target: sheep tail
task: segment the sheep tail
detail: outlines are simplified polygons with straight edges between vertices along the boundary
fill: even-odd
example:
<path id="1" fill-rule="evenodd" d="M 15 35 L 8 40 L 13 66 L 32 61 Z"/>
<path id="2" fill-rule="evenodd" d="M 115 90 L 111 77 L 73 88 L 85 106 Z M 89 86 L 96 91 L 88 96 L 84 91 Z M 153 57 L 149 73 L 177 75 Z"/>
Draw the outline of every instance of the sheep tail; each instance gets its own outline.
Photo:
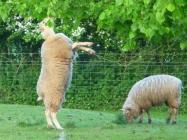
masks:
<path id="1" fill-rule="evenodd" d="M 184 94 L 184 91 L 185 89 L 183 85 L 183 82 L 181 80 L 180 86 L 179 86 L 181 94 Z"/>
<path id="2" fill-rule="evenodd" d="M 39 96 L 37 99 L 38 102 L 42 100 L 43 100 L 43 98 Z"/>

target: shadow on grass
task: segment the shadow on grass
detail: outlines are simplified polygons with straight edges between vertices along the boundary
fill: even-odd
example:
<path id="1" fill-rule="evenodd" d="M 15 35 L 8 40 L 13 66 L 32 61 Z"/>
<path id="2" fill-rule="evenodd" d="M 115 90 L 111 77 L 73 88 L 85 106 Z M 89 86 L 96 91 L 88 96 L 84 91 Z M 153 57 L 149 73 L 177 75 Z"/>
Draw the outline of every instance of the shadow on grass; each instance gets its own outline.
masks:
<path id="1" fill-rule="evenodd" d="M 20 127 L 29 127 L 42 125 L 44 122 L 42 120 L 38 121 L 33 121 L 27 120 L 25 121 L 21 121 L 17 123 L 17 126 Z"/>
<path id="2" fill-rule="evenodd" d="M 66 123 L 64 127 L 67 128 L 76 128 L 75 122 L 71 121 L 70 121 Z"/>

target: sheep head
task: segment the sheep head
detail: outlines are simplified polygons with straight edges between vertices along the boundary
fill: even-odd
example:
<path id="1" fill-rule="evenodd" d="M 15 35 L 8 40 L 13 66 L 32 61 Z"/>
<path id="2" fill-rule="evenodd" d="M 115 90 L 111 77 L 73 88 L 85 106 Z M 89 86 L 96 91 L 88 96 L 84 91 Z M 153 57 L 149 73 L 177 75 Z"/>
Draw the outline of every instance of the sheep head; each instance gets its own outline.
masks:
<path id="1" fill-rule="evenodd" d="M 124 115 L 128 123 L 130 123 L 134 120 L 132 119 L 135 119 L 139 116 L 140 112 L 140 110 L 137 106 L 133 105 L 134 106 L 127 106 L 122 109 Z"/>
<path id="2" fill-rule="evenodd" d="M 45 40 L 51 36 L 55 35 L 55 33 L 52 27 L 49 27 L 48 24 L 47 26 L 48 22 L 52 19 L 50 17 L 43 19 L 39 24 L 39 29 L 41 33 L 43 39 L 45 39 Z"/>

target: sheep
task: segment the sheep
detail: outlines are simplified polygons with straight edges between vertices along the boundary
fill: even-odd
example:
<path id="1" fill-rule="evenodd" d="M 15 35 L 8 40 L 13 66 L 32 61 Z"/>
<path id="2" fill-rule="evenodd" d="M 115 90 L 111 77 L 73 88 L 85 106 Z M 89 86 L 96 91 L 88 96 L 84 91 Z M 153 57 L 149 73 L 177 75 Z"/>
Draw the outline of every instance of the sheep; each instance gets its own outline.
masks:
<path id="1" fill-rule="evenodd" d="M 152 122 L 149 110 L 152 106 L 156 106 L 160 105 L 164 103 L 169 107 L 170 111 L 169 115 L 166 121 L 169 124 L 171 120 L 174 125 L 176 122 L 177 111 L 180 105 L 181 101 L 181 97 L 182 81 L 179 79 L 173 76 L 169 75 L 163 75 L 165 74 L 162 75 L 155 75 L 147 77 L 135 83 L 130 90 L 127 98 L 122 108 L 123 113 L 129 123 L 131 122 L 139 116 L 140 116 L 140 118 L 139 122 L 141 123 L 143 120 L 143 113 L 146 112 L 148 116 L 148 123 Z"/>
<path id="2" fill-rule="evenodd" d="M 95 54 L 95 51 L 89 48 L 83 47 L 84 46 L 90 46 L 94 43 L 90 42 L 82 42 L 72 43 L 74 42 L 62 33 L 55 33 L 53 29 L 45 25 L 48 19 L 44 19 L 40 24 L 39 22 L 39 28 L 44 41 L 41 48 L 41 62 L 42 62 L 40 75 L 38 80 L 37 82 L 37 86 L 36 88 L 38 96 L 38 101 L 43 100 L 45 107 L 45 114 L 48 127 L 53 128 L 59 129 L 63 129 L 57 119 L 56 115 L 61 105 L 65 100 L 65 94 L 70 85 L 72 77 L 72 72 L 73 62 L 72 64 L 73 59 L 76 55 L 76 49 L 80 49 L 87 52 L 91 54 Z"/>

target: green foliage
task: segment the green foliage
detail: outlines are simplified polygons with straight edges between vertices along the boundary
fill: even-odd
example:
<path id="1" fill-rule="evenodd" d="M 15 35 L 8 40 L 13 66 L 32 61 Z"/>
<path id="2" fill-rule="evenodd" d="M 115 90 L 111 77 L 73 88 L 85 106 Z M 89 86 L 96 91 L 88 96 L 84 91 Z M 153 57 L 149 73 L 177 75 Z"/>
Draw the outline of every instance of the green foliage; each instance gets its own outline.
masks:
<path id="1" fill-rule="evenodd" d="M 9 54 L 1 57 L 0 68 L 1 72 L 0 89 L 1 102 L 12 103 L 37 104 L 35 88 L 40 69 L 39 63 L 33 64 L 30 60 L 34 61 L 40 57 L 37 56 L 33 57 L 26 55 L 22 58 L 20 52 L 37 53 L 40 51 L 41 39 L 37 30 L 38 28 L 37 24 L 46 17 L 52 17 L 53 20 L 49 23 L 51 25 L 56 24 L 55 30 L 58 32 L 63 32 L 75 41 L 80 40 L 92 41 L 96 43 L 94 49 L 98 52 L 106 52 L 99 58 L 90 58 L 84 55 L 80 60 L 91 60 L 84 63 L 78 62 L 75 64 L 72 87 L 67 94 L 67 101 L 64 106 L 78 108 L 106 110 L 115 110 L 120 108 L 131 86 L 138 80 L 150 74 L 167 73 L 173 74 L 185 81 L 186 74 L 184 66 L 178 65 L 178 62 L 182 62 L 186 59 L 183 53 L 181 58 L 177 56 L 175 52 L 181 53 L 186 52 L 187 42 L 187 15 L 187 0 L 104 0 L 100 1 L 96 0 L 44 0 L 40 1 L 36 0 L 11 0 L 0 2 L 0 52 Z M 122 53 L 131 50 L 139 52 L 133 56 L 126 53 Z M 183 100 L 182 111 L 186 111 L 185 97 Z M 108 54 L 109 52 L 120 53 L 116 56 Z M 148 56 L 149 53 L 154 53 L 154 55 Z M 103 61 L 98 64 L 98 59 Z M 29 65 L 25 65 L 25 62 L 29 62 Z M 11 63 L 6 63 L 10 59 Z M 142 65 L 145 61 L 146 65 Z"/>
<path id="2" fill-rule="evenodd" d="M 177 50 L 178 54 L 172 51 L 165 50 L 159 49 L 161 50 L 154 50 L 147 48 L 146 50 L 142 50 L 138 52 L 134 53 L 116 54 L 98 54 L 98 57 L 90 57 L 86 55 L 81 54 L 78 60 L 74 64 L 72 86 L 68 91 L 66 95 L 66 102 L 62 105 L 69 108 L 75 108 L 97 110 L 119 110 L 122 106 L 125 100 L 130 89 L 135 82 L 147 76 L 155 74 L 170 74 L 175 76 L 181 79 L 184 83 L 185 93 L 187 88 L 186 81 L 187 73 L 186 65 L 180 62 L 187 61 L 186 52 L 181 51 Z M 34 105 L 39 104 L 36 100 L 37 98 L 36 89 L 36 85 L 40 70 L 40 60 L 38 54 L 34 54 L 30 55 L 28 54 L 6 55 L 0 59 L 0 78 L 0 103 L 9 103 L 30 104 Z M 182 112 L 186 112 L 187 103 L 187 94 L 182 94 L 182 102 L 180 110 Z"/>
<path id="3" fill-rule="evenodd" d="M 123 41 L 124 39 L 125 43 L 124 50 L 128 50 L 138 45 L 137 43 L 141 40 L 147 41 L 154 45 L 160 45 L 163 47 L 165 46 L 167 41 L 169 41 L 170 47 L 175 47 L 172 45 L 179 46 L 178 42 L 182 42 L 186 40 L 187 23 L 187 19 L 185 15 L 185 10 L 187 7 L 187 2 L 183 0 L 179 1 L 175 0 L 164 0 L 166 1 L 160 0 L 155 1 L 153 0 L 143 0 L 145 1 L 139 0 L 116 0 L 115 3 L 110 4 L 104 11 L 100 14 L 98 23 L 100 28 L 104 28 L 111 31 L 116 31 Z"/>
<path id="4" fill-rule="evenodd" d="M 94 24 L 96 30 L 92 30 L 92 33 L 97 35 L 96 37 L 99 44 L 103 44 L 106 49 L 108 45 L 115 50 L 128 51 L 138 47 L 147 45 L 154 46 L 161 46 L 180 47 L 184 49 L 187 46 L 183 44 L 186 42 L 187 23 L 187 19 L 186 15 L 187 9 L 187 1 L 185 0 L 126 0 L 107 0 L 101 1 L 89 0 L 91 1 L 83 0 L 62 0 L 46 0 L 40 1 L 34 0 L 30 1 L 26 0 L 13 0 L 6 2 L 0 2 L 0 16 L 4 22 L 8 21 L 11 14 L 14 13 L 21 16 L 25 19 L 32 17 L 35 20 L 41 20 L 46 17 L 54 17 L 54 20 L 58 20 L 58 24 L 57 28 L 66 33 L 70 35 L 72 30 L 75 30 L 83 25 L 86 31 L 92 29 L 88 24 L 89 23 Z M 99 33 L 104 31 L 109 35 L 99 39 L 98 37 Z M 107 38 L 111 39 L 115 45 L 111 44 L 111 41 L 105 42 Z"/>

